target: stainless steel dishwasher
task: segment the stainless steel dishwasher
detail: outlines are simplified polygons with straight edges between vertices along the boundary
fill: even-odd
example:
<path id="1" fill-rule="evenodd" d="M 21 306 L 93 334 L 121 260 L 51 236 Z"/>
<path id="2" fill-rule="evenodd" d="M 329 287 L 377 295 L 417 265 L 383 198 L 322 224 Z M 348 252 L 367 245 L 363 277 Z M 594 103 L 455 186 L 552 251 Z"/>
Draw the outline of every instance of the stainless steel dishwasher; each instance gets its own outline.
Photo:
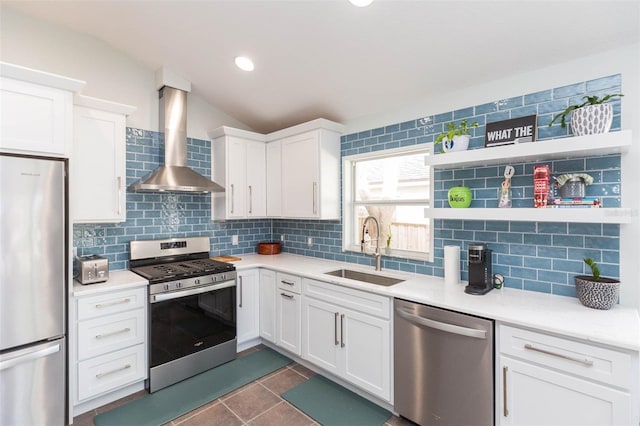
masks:
<path id="1" fill-rule="evenodd" d="M 449 425 L 454 426 L 475 425 L 492 425 L 494 421 L 494 357 L 493 320 L 481 318 L 403 300 L 394 299 L 394 408 L 397 413 L 421 425 Z"/>

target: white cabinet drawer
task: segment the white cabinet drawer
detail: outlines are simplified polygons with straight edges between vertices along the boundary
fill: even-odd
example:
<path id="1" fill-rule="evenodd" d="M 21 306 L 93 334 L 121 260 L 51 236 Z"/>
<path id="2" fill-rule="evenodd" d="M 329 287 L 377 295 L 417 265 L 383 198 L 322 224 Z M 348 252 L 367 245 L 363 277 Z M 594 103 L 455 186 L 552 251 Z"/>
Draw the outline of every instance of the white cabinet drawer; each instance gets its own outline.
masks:
<path id="1" fill-rule="evenodd" d="M 277 282 L 278 288 L 293 292 L 299 294 L 301 293 L 301 277 L 284 273 L 278 272 L 277 275 Z"/>
<path id="2" fill-rule="evenodd" d="M 145 358 L 144 344 L 141 344 L 115 352 L 98 357 L 83 361 L 78 364 L 78 400 L 80 401 L 115 389 L 122 386 L 146 379 L 147 368 Z"/>
<path id="3" fill-rule="evenodd" d="M 632 359 L 631 354 L 578 342 L 531 331 L 516 328 L 501 324 L 499 329 L 500 349 L 501 354 L 519 358 L 557 369 L 568 373 L 630 390 L 632 377 Z"/>
<path id="4" fill-rule="evenodd" d="M 79 322 L 78 325 L 78 359 L 81 360 L 113 351 L 144 342 L 146 333 L 145 326 L 144 309 L 137 309 L 135 310 Z"/>
<path id="5" fill-rule="evenodd" d="M 77 318 L 80 321 L 101 316 L 125 311 L 144 307 L 146 303 L 146 287 L 141 287 L 133 289 L 98 295 L 90 297 L 82 297 L 77 300 L 78 313 Z"/>
<path id="6" fill-rule="evenodd" d="M 303 281 L 303 295 L 312 297 L 354 310 L 363 313 L 376 316 L 385 319 L 390 319 L 391 315 L 391 298 L 357 290 L 310 279 L 305 278 Z"/>

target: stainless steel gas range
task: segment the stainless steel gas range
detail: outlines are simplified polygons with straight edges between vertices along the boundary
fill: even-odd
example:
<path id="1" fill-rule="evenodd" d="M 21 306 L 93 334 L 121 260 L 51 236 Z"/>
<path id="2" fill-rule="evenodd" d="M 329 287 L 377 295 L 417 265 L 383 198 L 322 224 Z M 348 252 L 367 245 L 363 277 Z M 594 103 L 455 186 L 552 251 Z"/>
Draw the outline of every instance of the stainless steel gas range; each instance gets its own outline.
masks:
<path id="1" fill-rule="evenodd" d="M 149 280 L 149 392 L 153 392 L 236 358 L 236 274 L 234 265 L 209 259 L 209 237 L 191 237 L 141 241 L 131 241 L 130 246 L 131 257 L 130 270 Z"/>

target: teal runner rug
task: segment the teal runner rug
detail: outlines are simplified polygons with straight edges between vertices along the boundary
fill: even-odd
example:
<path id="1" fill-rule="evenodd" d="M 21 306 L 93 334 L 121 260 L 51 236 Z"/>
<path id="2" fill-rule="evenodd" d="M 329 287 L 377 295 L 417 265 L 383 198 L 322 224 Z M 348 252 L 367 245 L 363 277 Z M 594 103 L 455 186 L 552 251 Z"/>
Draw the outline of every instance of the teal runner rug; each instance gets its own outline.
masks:
<path id="1" fill-rule="evenodd" d="M 258 351 L 232 361 L 131 402 L 94 417 L 95 426 L 121 426 L 125 425 L 146 426 L 158 426 L 168 422 L 217 398 L 259 378 L 279 369 L 290 363 L 290 359 L 268 348 Z"/>
<path id="2" fill-rule="evenodd" d="M 285 392 L 281 396 L 310 417 L 324 426 L 367 426 L 382 425 L 391 417 L 392 413 L 320 375 L 316 375 L 307 381 Z"/>

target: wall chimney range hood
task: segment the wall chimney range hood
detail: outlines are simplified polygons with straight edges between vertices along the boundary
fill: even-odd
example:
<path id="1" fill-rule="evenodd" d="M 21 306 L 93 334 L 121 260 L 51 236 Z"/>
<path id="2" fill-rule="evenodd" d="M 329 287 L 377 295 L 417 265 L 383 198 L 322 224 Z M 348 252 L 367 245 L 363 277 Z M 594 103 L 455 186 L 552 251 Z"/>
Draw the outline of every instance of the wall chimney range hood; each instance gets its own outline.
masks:
<path id="1" fill-rule="evenodd" d="M 187 166 L 187 146 L 186 123 L 187 92 L 176 88 L 165 85 L 159 90 L 160 102 L 160 126 L 164 131 L 165 160 L 164 164 L 128 188 L 133 191 L 146 192 L 185 192 L 189 193 L 200 192 L 224 192 L 225 188 L 199 174 Z"/>

